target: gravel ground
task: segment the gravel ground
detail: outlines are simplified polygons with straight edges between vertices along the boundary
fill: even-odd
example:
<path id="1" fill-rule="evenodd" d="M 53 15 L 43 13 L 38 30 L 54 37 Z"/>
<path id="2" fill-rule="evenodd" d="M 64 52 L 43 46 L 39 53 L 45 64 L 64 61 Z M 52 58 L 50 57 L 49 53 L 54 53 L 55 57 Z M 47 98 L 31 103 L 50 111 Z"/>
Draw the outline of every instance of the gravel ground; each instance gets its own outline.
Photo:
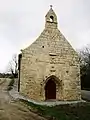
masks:
<path id="1" fill-rule="evenodd" d="M 46 120 L 46 119 L 30 111 L 25 105 L 18 101 L 17 102 L 13 100 L 16 100 L 8 93 L 7 88 L 10 81 L 10 80 L 5 79 L 5 80 L 2 81 L 2 84 L 1 84 L 0 85 L 0 120 Z M 1 82 L 0 80 L 0 84 Z"/>

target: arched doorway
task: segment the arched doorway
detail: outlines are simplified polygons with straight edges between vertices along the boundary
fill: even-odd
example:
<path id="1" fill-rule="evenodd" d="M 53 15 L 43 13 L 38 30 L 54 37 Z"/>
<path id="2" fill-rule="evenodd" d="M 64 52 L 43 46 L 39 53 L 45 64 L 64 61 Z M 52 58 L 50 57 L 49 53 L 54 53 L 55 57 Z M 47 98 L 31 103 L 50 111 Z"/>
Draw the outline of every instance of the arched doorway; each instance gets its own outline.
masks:
<path id="1" fill-rule="evenodd" d="M 46 100 L 51 99 L 56 99 L 56 85 L 54 81 L 51 79 L 53 78 L 49 79 L 47 83 L 46 82 L 45 91 L 45 96 Z"/>

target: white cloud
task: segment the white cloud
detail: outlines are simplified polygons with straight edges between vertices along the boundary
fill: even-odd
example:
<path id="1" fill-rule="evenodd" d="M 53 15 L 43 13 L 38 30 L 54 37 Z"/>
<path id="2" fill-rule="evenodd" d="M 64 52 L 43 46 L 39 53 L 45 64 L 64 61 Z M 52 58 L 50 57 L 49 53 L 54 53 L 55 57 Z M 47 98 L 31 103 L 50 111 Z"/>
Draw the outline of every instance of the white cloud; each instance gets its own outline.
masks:
<path id="1" fill-rule="evenodd" d="M 44 17 L 46 13 L 47 13 L 49 9 L 49 5 L 52 4 L 55 11 L 58 17 L 59 28 L 60 30 L 65 36 L 72 45 L 73 47 L 78 48 L 79 48 L 88 43 L 90 43 L 89 41 L 90 37 L 90 13 L 89 15 L 90 7 L 90 1 L 88 0 L 87 1 L 83 0 L 39 0 L 40 1 L 32 0 L 34 1 L 26 0 L 0 0 L 0 57 L 1 55 L 0 64 L 0 72 L 5 70 L 9 60 L 11 59 L 13 54 L 16 52 L 17 52 L 22 48 L 26 46 L 27 46 L 34 41 L 37 36 L 39 36 L 40 32 L 42 32 L 42 31 L 44 27 Z"/>

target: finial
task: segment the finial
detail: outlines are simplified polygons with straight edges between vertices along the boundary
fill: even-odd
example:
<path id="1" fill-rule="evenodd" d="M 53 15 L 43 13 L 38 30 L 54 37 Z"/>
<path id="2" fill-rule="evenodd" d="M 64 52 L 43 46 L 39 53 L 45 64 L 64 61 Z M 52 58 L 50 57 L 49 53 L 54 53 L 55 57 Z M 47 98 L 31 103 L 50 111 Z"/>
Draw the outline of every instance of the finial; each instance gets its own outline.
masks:
<path id="1" fill-rule="evenodd" d="M 51 4 L 50 6 L 51 10 L 53 6 Z"/>

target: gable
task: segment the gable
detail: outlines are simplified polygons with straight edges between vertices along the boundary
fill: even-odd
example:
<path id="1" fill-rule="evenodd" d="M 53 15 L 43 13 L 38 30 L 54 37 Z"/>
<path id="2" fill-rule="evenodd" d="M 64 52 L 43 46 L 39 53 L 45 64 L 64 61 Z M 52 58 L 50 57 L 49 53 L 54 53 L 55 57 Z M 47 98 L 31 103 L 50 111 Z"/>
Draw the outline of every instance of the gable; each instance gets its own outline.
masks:
<path id="1" fill-rule="evenodd" d="M 39 53 L 47 54 L 51 53 L 56 54 L 61 56 L 68 55 L 74 56 L 74 55 L 78 57 L 78 55 L 71 45 L 70 44 L 66 39 L 61 33 L 58 29 L 45 29 L 37 39 L 37 40 L 28 47 L 22 51 L 25 53 L 29 53 L 30 55 L 30 53 L 35 55 L 36 54 L 41 54 Z"/>
<path id="2" fill-rule="evenodd" d="M 57 21 L 57 17 L 55 13 L 52 9 L 52 7 L 48 13 L 47 12 L 46 19 L 45 28 L 38 38 L 37 38 L 35 42 L 30 45 L 30 46 L 25 49 L 24 49 L 22 53 L 24 54 L 24 56 L 28 54 L 30 57 L 30 55 L 34 56 L 38 56 L 37 57 L 41 55 L 42 53 L 44 56 L 49 55 L 54 55 L 62 57 L 60 58 L 68 59 L 72 60 L 74 57 L 74 61 L 77 60 L 75 61 L 79 62 L 78 59 L 79 59 L 78 55 L 71 45 L 70 44 L 63 35 L 58 29 L 57 25 L 58 25 Z M 51 22 L 50 19 L 51 15 L 53 18 L 53 19 Z"/>

